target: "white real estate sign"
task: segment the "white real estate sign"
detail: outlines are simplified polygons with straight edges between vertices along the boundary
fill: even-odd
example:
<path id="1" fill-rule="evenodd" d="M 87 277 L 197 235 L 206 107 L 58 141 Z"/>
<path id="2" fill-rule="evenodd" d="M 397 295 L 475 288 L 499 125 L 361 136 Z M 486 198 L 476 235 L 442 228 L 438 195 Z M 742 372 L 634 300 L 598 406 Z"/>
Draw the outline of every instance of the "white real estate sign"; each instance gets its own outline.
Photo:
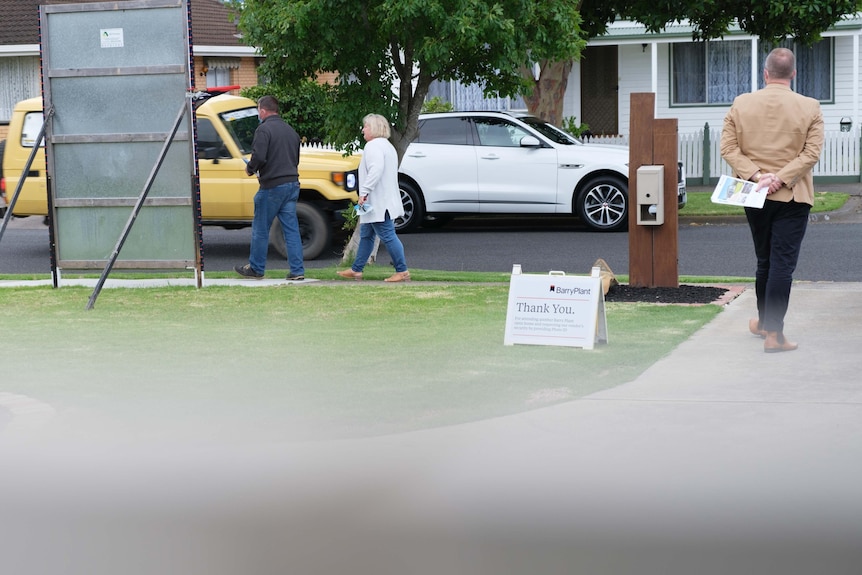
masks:
<path id="1" fill-rule="evenodd" d="M 565 346 L 593 349 L 596 342 L 607 343 L 607 327 L 602 286 L 599 267 L 593 268 L 591 277 L 568 276 L 561 272 L 553 271 L 546 275 L 532 274 L 522 274 L 519 265 L 515 265 L 511 276 L 504 345 L 523 344 Z"/>

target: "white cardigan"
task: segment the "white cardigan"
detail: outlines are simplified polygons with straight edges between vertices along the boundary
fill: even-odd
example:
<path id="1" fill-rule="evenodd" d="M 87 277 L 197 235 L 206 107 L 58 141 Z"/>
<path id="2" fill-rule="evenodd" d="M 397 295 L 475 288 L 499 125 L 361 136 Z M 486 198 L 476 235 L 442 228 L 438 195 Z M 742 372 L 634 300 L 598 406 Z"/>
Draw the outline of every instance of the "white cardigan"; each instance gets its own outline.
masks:
<path id="1" fill-rule="evenodd" d="M 364 224 L 384 221 L 387 210 L 392 220 L 405 215 L 401 199 L 398 182 L 398 163 L 397 152 L 388 139 L 379 137 L 371 140 L 366 143 L 358 170 L 359 186 L 359 196 L 367 196 L 367 201 L 373 208 L 369 214 L 360 214 L 359 223 Z"/>

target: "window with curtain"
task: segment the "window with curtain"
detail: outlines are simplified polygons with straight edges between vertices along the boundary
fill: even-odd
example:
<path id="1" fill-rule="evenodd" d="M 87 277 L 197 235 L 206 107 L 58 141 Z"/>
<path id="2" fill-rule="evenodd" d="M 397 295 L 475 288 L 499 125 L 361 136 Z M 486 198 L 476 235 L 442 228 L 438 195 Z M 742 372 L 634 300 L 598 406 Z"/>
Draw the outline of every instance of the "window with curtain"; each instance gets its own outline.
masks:
<path id="1" fill-rule="evenodd" d="M 446 102 L 451 103 L 455 111 L 488 111 L 527 110 L 526 104 L 521 96 L 502 98 L 497 97 L 485 98 L 482 85 L 474 84 L 465 85 L 457 81 L 446 81 L 434 80 L 429 87 L 428 98 L 437 97 Z"/>
<path id="2" fill-rule="evenodd" d="M 209 68 L 206 74 L 206 84 L 208 88 L 218 87 L 231 85 L 231 70 L 228 68 Z"/>
<path id="3" fill-rule="evenodd" d="M 745 39 L 740 41 L 723 41 L 680 43 L 672 44 L 671 84 L 673 105 L 730 104 L 737 95 L 750 91 L 751 66 L 750 55 L 751 43 Z"/>
<path id="4" fill-rule="evenodd" d="M 833 54 L 833 43 L 832 38 L 825 38 L 810 46 L 790 40 L 786 40 L 777 45 L 763 44 L 758 59 L 760 71 L 764 68 L 766 56 L 775 47 L 785 47 L 791 49 L 796 57 L 797 74 L 792 86 L 796 92 L 823 102 L 833 101 L 832 86 Z M 762 88 L 764 83 L 761 73 L 758 86 Z"/>
<path id="5" fill-rule="evenodd" d="M 0 78 L 4 79 L 0 85 L 0 122 L 6 122 L 10 121 L 15 104 L 19 101 L 40 95 L 40 65 L 38 56 L 27 57 L 8 57 L 0 58 Z"/>

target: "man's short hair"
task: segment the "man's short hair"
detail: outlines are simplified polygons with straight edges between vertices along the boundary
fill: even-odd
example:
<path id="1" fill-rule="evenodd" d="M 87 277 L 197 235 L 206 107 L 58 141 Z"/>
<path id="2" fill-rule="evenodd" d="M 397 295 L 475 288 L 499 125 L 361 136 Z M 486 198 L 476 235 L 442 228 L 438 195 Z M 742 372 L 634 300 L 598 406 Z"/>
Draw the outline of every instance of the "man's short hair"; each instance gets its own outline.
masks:
<path id="1" fill-rule="evenodd" d="M 389 122 L 384 116 L 377 114 L 368 114 L 363 119 L 363 123 L 369 126 L 373 137 L 389 138 L 391 134 L 391 130 Z"/>
<path id="2" fill-rule="evenodd" d="M 795 70 L 795 57 L 792 51 L 786 48 L 775 48 L 768 55 L 765 62 L 765 68 L 768 73 L 770 78 L 785 80 L 792 78 Z"/>
<path id="3" fill-rule="evenodd" d="M 269 112 L 273 112 L 278 113 L 279 109 L 279 104 L 276 98 L 269 95 L 265 95 L 258 100 L 258 107 Z"/>

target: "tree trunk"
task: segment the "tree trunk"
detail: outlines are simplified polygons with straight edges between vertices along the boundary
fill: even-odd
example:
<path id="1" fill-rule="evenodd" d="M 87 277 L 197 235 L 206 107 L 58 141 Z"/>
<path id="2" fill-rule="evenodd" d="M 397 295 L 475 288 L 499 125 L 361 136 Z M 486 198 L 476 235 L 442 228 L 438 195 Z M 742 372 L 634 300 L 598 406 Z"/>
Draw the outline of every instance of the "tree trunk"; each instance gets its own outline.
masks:
<path id="1" fill-rule="evenodd" d="M 537 82 L 531 72 L 525 70 L 525 75 L 534 81 L 534 88 L 532 93 L 524 98 L 530 113 L 558 127 L 562 126 L 563 120 L 563 102 L 567 87 L 568 78 L 573 66 L 573 61 L 557 62 L 541 61 L 540 66 L 540 75 Z"/>
<path id="2" fill-rule="evenodd" d="M 357 220 L 357 224 L 349 240 L 345 245 L 340 263 L 342 265 L 351 265 L 357 253 L 360 239 L 360 228 Z M 373 249 L 365 265 L 375 263 L 380 241 L 379 237 L 375 236 Z"/>

